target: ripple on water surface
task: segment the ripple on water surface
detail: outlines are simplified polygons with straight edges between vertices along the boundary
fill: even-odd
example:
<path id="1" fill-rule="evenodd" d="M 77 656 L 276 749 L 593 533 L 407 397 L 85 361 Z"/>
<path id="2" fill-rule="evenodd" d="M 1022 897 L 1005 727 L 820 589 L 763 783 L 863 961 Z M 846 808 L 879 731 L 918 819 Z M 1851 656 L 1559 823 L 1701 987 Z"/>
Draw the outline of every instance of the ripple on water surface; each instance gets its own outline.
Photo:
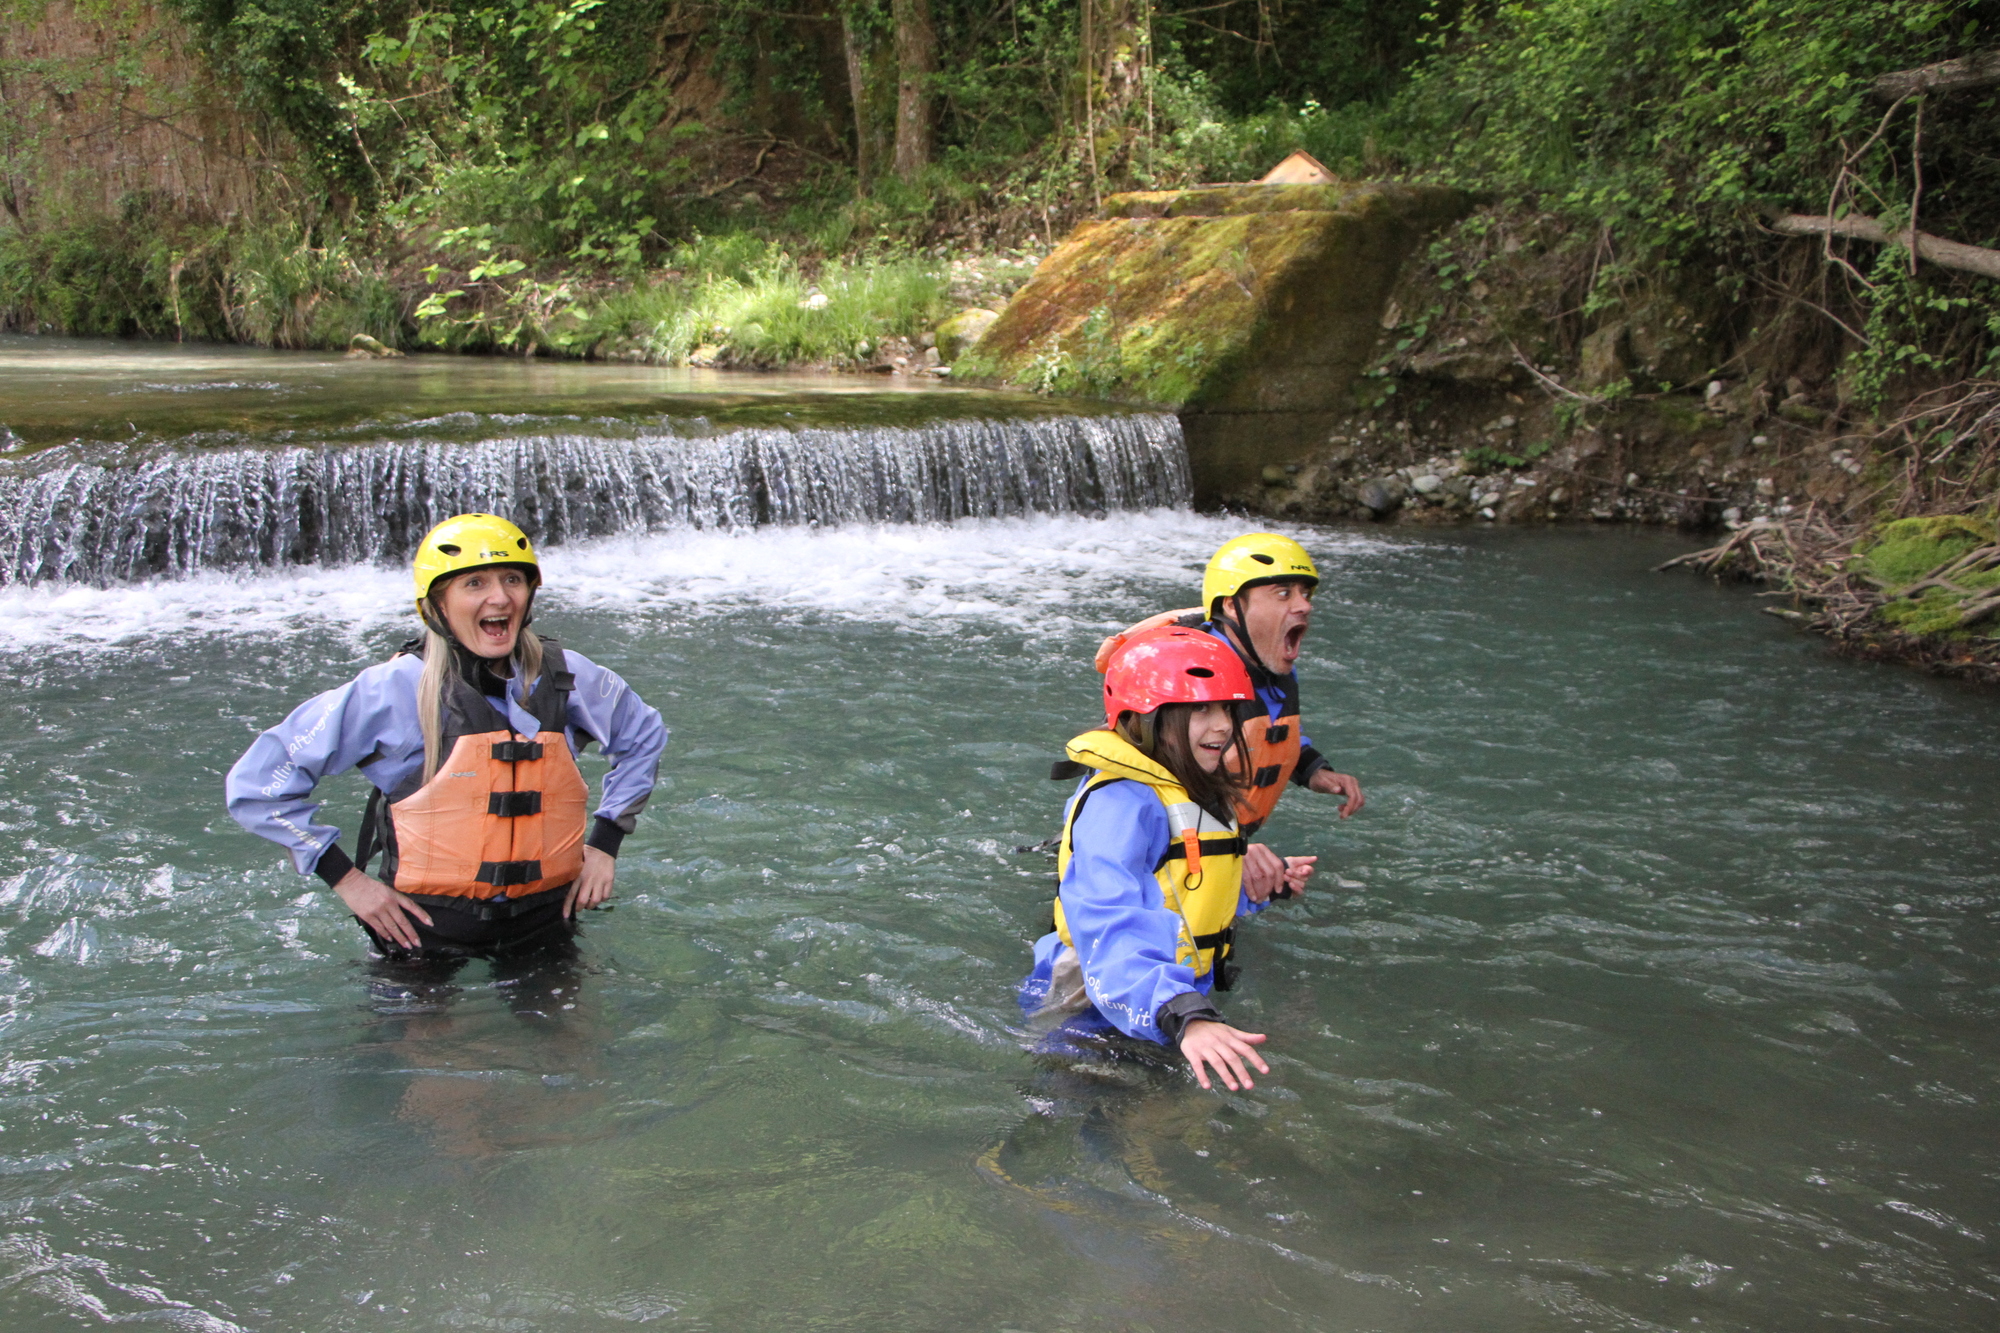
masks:
<path id="1" fill-rule="evenodd" d="M 665 785 L 621 857 L 618 907 L 589 921 L 579 972 L 467 970 L 445 987 L 369 976 L 351 923 L 221 813 L 219 778 L 254 729 L 383 653 L 403 634 L 404 575 L 371 567 L 117 589 L 0 592 L 12 689 L 0 787 L 0 1010 L 3 1014 L 0 1309 L 10 1330 L 119 1319 L 190 1329 L 715 1327 L 1350 1329 L 1819 1328 L 1831 1320 L 1959 1330 L 1990 1321 L 2000 1200 L 1995 1161 L 1994 703 L 1982 694 L 1833 660 L 1714 589 L 1645 573 L 1669 542 L 1608 534 L 1306 535 L 1327 574 L 1304 671 L 1310 735 L 1368 785 L 1369 809 L 1346 824 L 1304 795 L 1287 798 L 1269 840 L 1325 856 L 1313 895 L 1250 926 L 1232 1016 L 1270 1035 L 1273 1072 L 1248 1094 L 1202 1094 L 1160 1060 L 1085 1071 L 1025 1057 L 1011 991 L 1047 913 L 1049 860 L 1015 852 L 1051 831 L 1063 791 L 1039 775 L 1096 702 L 1086 657 L 1104 628 L 1182 601 L 1229 522 L 1161 513 L 620 539 L 552 551 L 544 625 L 628 676 L 674 727 Z M 350 828 L 363 791 L 351 776 L 326 783 L 329 815 Z"/>

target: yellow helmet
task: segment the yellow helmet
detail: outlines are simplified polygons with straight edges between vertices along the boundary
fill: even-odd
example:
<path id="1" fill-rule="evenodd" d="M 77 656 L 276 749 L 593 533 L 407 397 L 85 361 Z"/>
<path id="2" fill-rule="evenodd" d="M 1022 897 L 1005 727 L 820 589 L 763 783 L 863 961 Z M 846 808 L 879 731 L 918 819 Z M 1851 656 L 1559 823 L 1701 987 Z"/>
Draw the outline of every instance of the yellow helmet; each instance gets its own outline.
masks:
<path id="1" fill-rule="evenodd" d="M 1231 539 L 1219 548 L 1206 567 L 1202 587 L 1203 614 L 1214 616 L 1218 599 L 1229 598 L 1254 585 L 1285 580 L 1302 580 L 1316 587 L 1319 577 L 1315 564 L 1302 546 L 1289 538 L 1269 533 L 1254 533 Z"/>
<path id="2" fill-rule="evenodd" d="M 433 584 L 439 579 L 471 569 L 501 565 L 525 567 L 539 583 L 539 564 L 527 536 L 512 522 L 491 514 L 476 513 L 457 515 L 435 526 L 420 542 L 412 562 L 417 608 L 422 615 Z"/>

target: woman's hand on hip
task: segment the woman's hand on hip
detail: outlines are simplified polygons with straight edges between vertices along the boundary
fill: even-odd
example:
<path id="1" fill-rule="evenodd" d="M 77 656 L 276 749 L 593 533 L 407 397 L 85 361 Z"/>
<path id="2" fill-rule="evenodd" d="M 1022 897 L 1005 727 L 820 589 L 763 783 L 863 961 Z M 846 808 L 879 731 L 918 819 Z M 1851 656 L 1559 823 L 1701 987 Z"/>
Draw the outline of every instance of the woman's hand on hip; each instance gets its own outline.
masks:
<path id="1" fill-rule="evenodd" d="M 421 946 L 419 938 L 410 918 L 431 926 L 432 920 L 420 905 L 357 868 L 351 869 L 333 889 L 353 914 L 378 936 L 413 951 Z"/>
<path id="2" fill-rule="evenodd" d="M 1252 1065 L 1260 1073 L 1269 1073 L 1269 1067 L 1256 1052 L 1256 1046 L 1267 1040 L 1266 1035 L 1246 1032 L 1219 1021 L 1201 1019 L 1188 1022 L 1180 1035 L 1179 1046 L 1204 1090 L 1212 1086 L 1208 1073 L 1210 1067 L 1230 1090 L 1253 1087 L 1254 1083 L 1245 1066 Z"/>
<path id="3" fill-rule="evenodd" d="M 612 897 L 616 859 L 598 848 L 586 846 L 583 850 L 583 866 L 572 885 L 565 901 L 564 917 L 571 917 L 579 910 L 595 907 Z"/>

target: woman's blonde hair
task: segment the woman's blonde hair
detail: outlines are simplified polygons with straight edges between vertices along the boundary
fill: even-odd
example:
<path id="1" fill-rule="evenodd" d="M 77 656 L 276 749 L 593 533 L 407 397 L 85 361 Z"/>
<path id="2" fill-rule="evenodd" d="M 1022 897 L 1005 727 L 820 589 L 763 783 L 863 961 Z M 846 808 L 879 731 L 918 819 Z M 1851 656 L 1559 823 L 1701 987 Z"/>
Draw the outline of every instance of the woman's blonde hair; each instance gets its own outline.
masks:
<path id="1" fill-rule="evenodd" d="M 424 763 L 420 785 L 429 784 L 442 764 L 443 701 L 446 678 L 453 669 L 453 640 L 434 627 L 445 622 L 438 596 L 452 580 L 445 577 L 434 582 L 428 599 L 431 609 L 425 624 L 424 663 L 416 691 L 418 714 L 424 740 Z M 524 625 L 518 633 L 516 648 L 511 659 L 523 702 L 532 690 L 543 666 L 544 650 L 540 638 Z"/>

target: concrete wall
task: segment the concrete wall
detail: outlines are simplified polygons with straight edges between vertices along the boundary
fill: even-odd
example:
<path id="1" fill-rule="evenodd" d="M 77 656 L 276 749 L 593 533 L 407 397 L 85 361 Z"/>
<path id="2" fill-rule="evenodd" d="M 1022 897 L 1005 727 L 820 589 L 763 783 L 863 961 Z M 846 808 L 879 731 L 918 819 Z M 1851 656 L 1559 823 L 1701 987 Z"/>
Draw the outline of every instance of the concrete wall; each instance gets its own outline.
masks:
<path id="1" fill-rule="evenodd" d="M 1212 501 L 1247 484 L 1267 465 L 1287 463 L 1323 441 L 1332 419 L 1348 406 L 1351 385 L 1379 339 L 1382 309 L 1406 259 L 1431 231 L 1462 216 L 1471 202 L 1458 190 L 1381 184 L 1305 185 L 1257 184 L 1119 195 L 1107 200 L 1102 217 L 1081 225 L 1047 258 L 976 347 L 953 370 L 961 378 L 1092 393 L 1178 409 L 1188 438 L 1198 501 Z"/>

